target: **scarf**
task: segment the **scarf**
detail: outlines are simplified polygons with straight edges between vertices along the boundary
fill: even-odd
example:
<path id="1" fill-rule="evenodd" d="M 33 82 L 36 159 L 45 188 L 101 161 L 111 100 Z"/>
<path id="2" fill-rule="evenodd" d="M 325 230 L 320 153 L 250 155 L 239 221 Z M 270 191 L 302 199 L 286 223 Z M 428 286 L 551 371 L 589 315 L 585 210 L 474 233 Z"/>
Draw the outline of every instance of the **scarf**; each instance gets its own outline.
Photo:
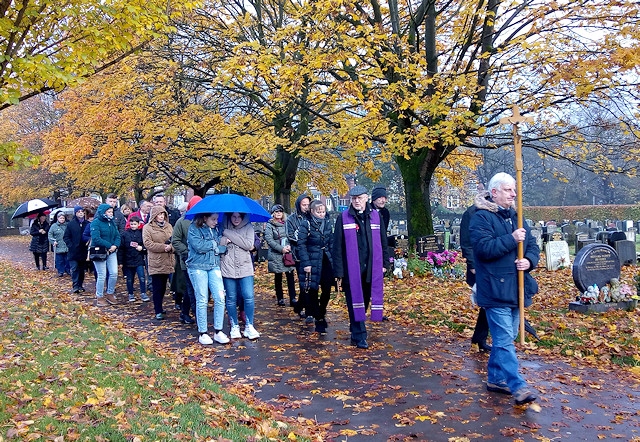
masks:
<path id="1" fill-rule="evenodd" d="M 345 242 L 348 274 L 353 275 L 349 280 L 355 321 L 366 321 L 366 315 L 360 271 L 360 260 L 358 248 L 357 225 L 355 218 L 346 209 L 342 214 Z M 382 270 L 383 266 L 382 251 L 380 236 L 380 217 L 377 211 L 370 211 L 371 221 L 370 225 L 372 234 L 371 303 L 371 321 L 382 321 L 383 315 L 383 277 Z"/>

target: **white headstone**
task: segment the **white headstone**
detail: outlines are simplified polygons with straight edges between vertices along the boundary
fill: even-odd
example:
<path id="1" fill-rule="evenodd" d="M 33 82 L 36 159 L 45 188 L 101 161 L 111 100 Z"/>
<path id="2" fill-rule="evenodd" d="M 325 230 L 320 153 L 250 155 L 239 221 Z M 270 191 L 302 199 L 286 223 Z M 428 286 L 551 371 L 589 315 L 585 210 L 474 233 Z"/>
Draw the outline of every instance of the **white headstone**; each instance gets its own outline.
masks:
<path id="1" fill-rule="evenodd" d="M 557 270 L 560 268 L 566 268 L 571 265 L 570 258 L 569 247 L 567 241 L 551 241 L 546 243 L 545 249 L 546 259 L 546 266 L 547 270 Z"/>

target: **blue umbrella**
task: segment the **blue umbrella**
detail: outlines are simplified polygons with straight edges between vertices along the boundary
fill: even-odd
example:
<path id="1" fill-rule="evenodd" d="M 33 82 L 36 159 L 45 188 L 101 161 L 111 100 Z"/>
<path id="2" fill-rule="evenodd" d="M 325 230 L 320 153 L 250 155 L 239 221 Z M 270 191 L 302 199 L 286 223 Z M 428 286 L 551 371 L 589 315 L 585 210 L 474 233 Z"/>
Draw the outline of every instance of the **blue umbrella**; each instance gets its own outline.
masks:
<path id="1" fill-rule="evenodd" d="M 271 218 L 270 214 L 258 203 L 250 198 L 234 194 L 215 194 L 206 197 L 192 207 L 185 215 L 185 219 L 192 219 L 198 214 L 223 213 L 229 213 L 236 212 L 250 214 L 250 222 L 266 222 Z"/>

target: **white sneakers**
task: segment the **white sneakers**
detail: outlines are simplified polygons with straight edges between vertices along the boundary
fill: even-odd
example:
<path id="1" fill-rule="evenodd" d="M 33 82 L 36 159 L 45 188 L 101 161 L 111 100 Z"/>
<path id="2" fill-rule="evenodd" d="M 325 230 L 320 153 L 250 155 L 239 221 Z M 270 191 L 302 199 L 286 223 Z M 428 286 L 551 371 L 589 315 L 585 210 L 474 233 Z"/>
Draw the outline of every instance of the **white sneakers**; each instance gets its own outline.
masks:
<path id="1" fill-rule="evenodd" d="M 223 331 L 218 331 L 214 336 L 214 341 L 220 344 L 226 344 L 230 342 L 229 338 L 227 336 Z"/>
<path id="2" fill-rule="evenodd" d="M 222 330 L 214 334 L 213 341 L 210 336 L 206 333 L 199 336 L 199 343 L 203 345 L 211 345 L 214 341 L 220 344 L 226 344 L 230 342 L 229 338 Z M 244 330 L 243 335 L 250 340 L 254 340 L 260 337 L 260 335 L 255 329 L 252 325 L 247 325 Z M 231 327 L 230 334 L 231 339 L 241 339 L 240 327 L 237 325 Z"/>
<path id="3" fill-rule="evenodd" d="M 231 327 L 230 334 L 230 338 L 233 339 L 241 339 L 240 328 L 238 325 L 235 325 Z"/>
<path id="4" fill-rule="evenodd" d="M 246 325 L 243 334 L 245 337 L 251 340 L 254 340 L 260 337 L 260 335 L 251 324 L 247 324 L 249 325 Z"/>
<path id="5" fill-rule="evenodd" d="M 199 336 L 199 343 L 203 345 L 209 345 L 213 344 L 213 341 L 208 334 L 205 333 Z"/>

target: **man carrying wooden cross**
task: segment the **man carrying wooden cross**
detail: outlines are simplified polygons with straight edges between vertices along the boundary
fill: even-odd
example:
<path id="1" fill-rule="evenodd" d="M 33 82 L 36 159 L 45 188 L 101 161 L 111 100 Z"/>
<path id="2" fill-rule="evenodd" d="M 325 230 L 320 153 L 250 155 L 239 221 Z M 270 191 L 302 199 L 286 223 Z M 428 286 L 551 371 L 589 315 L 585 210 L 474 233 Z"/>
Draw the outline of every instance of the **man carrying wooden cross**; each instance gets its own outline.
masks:
<path id="1" fill-rule="evenodd" d="M 517 212 L 512 208 L 516 197 L 516 180 L 506 173 L 499 173 L 490 179 L 488 187 L 490 194 L 489 204 L 478 209 L 471 219 L 470 228 L 476 274 L 476 303 L 485 310 L 492 338 L 492 347 L 487 370 L 488 377 L 486 386 L 488 391 L 506 394 L 513 394 L 517 405 L 522 405 L 536 400 L 536 396 L 528 387 L 526 382 L 519 373 L 519 366 L 514 343 L 520 321 L 520 314 L 525 314 L 519 303 L 519 272 L 524 273 L 524 307 L 530 305 L 532 296 L 538 291 L 538 285 L 529 272 L 537 266 L 540 253 L 536 240 L 528 228 L 518 226 Z M 519 258 L 518 247 L 523 248 L 523 257 Z"/>

